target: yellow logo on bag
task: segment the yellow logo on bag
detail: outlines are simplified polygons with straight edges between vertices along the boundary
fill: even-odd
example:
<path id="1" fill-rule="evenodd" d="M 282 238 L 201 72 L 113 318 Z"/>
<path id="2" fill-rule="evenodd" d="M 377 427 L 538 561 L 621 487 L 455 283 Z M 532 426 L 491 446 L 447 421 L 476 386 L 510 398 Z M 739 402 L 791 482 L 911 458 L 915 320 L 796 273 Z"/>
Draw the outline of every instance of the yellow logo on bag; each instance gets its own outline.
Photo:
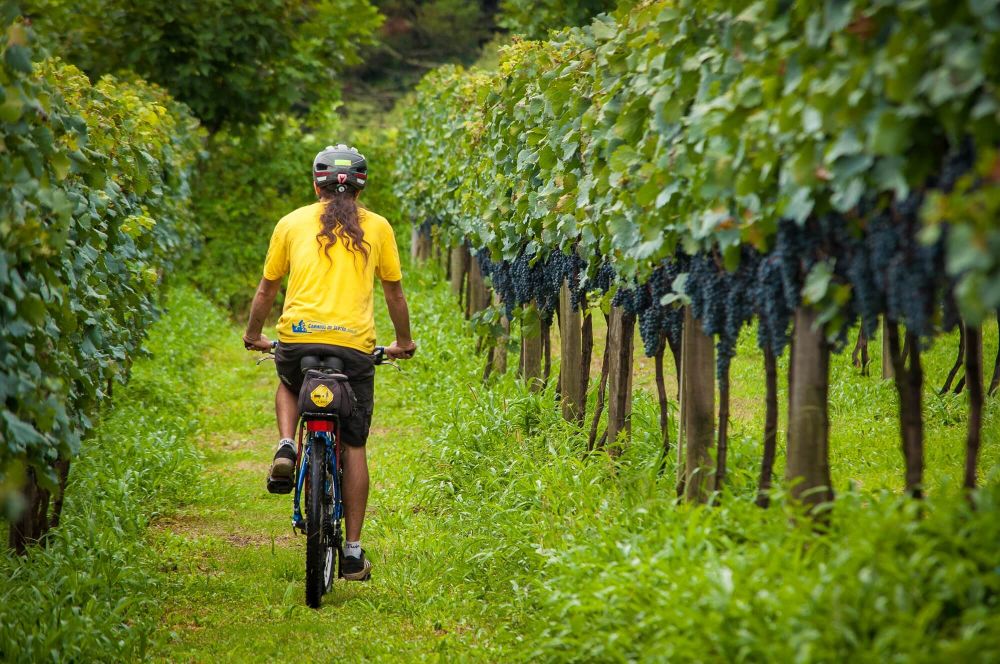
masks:
<path id="1" fill-rule="evenodd" d="M 310 398 L 315 405 L 322 408 L 327 406 L 333 399 L 333 395 L 330 389 L 326 385 L 320 384 L 310 393 Z"/>

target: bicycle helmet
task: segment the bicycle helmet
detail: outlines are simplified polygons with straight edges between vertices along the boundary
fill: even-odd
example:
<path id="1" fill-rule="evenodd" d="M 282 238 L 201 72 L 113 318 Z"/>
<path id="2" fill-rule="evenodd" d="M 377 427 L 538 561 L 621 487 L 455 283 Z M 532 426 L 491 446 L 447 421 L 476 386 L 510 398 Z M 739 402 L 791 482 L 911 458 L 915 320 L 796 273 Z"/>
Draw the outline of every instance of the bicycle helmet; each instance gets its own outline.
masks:
<path id="1" fill-rule="evenodd" d="M 339 193 L 346 191 L 348 187 L 360 191 L 365 187 L 367 179 L 367 163 L 365 158 L 356 148 L 341 144 L 334 146 L 328 146 L 318 153 L 313 161 L 313 177 L 315 184 L 321 188 L 335 189 Z"/>

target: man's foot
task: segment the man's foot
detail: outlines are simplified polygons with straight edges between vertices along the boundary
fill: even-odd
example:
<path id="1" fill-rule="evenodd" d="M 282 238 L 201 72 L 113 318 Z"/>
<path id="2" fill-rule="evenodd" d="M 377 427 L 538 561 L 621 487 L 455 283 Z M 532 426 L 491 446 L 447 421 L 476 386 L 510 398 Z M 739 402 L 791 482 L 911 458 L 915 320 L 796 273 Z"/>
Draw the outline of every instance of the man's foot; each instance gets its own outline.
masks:
<path id="1" fill-rule="evenodd" d="M 366 557 L 362 549 L 360 557 L 350 556 L 343 555 L 341 565 L 341 576 L 348 581 L 365 581 L 370 580 L 372 564 Z"/>
<path id="2" fill-rule="evenodd" d="M 296 457 L 295 443 L 287 438 L 281 441 L 274 456 L 267 480 L 267 488 L 270 493 L 277 494 L 286 494 L 291 492 L 294 484 L 293 479 Z"/>

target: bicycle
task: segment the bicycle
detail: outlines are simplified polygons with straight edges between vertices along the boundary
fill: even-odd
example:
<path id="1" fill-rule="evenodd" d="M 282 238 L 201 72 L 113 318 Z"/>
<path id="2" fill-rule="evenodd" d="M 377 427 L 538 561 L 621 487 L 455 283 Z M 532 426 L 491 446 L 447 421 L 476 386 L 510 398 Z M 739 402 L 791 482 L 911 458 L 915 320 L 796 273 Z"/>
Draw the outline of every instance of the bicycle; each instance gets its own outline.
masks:
<path id="1" fill-rule="evenodd" d="M 302 532 L 306 537 L 306 604 L 312 608 L 320 608 L 323 594 L 328 592 L 334 579 L 342 577 L 343 509 L 341 488 L 343 476 L 339 430 L 339 415 L 322 409 L 324 399 L 311 399 L 321 408 L 300 411 L 295 469 L 293 474 L 294 484 L 292 525 L 295 532 Z M 343 372 L 343 359 L 333 356 L 306 356 L 299 362 L 303 375 L 316 372 L 330 381 L 348 381 Z M 387 364 L 399 370 L 399 366 L 388 359 L 383 346 L 376 346 L 372 356 L 375 366 Z M 278 342 L 273 342 L 269 353 L 257 363 L 272 357 Z M 304 381 L 298 403 L 303 404 L 307 386 Z M 304 514 L 301 506 L 303 494 L 306 502 Z"/>

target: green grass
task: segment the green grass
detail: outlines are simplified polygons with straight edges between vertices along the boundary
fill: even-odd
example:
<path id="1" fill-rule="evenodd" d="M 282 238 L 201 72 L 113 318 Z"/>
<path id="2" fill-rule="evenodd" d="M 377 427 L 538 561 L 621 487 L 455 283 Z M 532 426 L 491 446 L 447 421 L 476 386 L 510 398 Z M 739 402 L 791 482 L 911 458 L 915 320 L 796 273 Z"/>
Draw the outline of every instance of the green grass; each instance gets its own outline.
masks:
<path id="1" fill-rule="evenodd" d="M 987 402 L 981 470 L 984 486 L 971 507 L 960 492 L 966 398 L 933 394 L 953 358 L 955 339 L 942 337 L 926 354 L 927 500 L 920 504 L 903 498 L 895 392 L 889 382 L 858 376 L 845 354 L 835 356 L 831 371 L 832 465 L 837 494 L 826 532 L 817 532 L 778 489 L 771 510 L 753 506 L 761 448 L 763 375 L 751 332 L 743 338 L 732 371 L 734 403 L 729 485 L 716 507 L 675 504 L 673 458 L 660 475 L 655 403 L 648 393 L 652 370 L 645 360 L 637 369 L 633 441 L 620 459 L 585 452 L 585 436 L 560 419 L 551 389 L 532 395 L 510 374 L 487 390 L 480 386 L 482 361 L 439 275 L 429 270 L 406 277 L 420 353 L 402 372 L 379 369 L 375 418 L 369 448 L 373 487 L 363 541 L 376 567 L 370 584 L 336 583 L 319 612 L 304 607 L 304 543 L 290 531 L 290 497 L 266 494 L 263 481 L 276 437 L 273 419 L 274 366 L 256 366 L 239 341 L 239 331 L 201 298 L 182 290 L 171 299 L 171 312 L 151 336 L 154 359 L 137 364 L 136 375 L 74 469 L 73 503 L 54 544 L 23 562 L 6 557 L 0 627 L 7 658 L 36 660 L 54 648 L 58 659 L 213 661 L 329 660 L 342 657 L 373 661 L 996 661 L 1000 657 L 1000 455 L 997 398 Z M 103 472 L 98 464 L 123 445 L 130 456 Z M 995 334 L 989 332 L 985 357 L 995 352 Z M 391 327 L 380 310 L 382 339 Z"/>

